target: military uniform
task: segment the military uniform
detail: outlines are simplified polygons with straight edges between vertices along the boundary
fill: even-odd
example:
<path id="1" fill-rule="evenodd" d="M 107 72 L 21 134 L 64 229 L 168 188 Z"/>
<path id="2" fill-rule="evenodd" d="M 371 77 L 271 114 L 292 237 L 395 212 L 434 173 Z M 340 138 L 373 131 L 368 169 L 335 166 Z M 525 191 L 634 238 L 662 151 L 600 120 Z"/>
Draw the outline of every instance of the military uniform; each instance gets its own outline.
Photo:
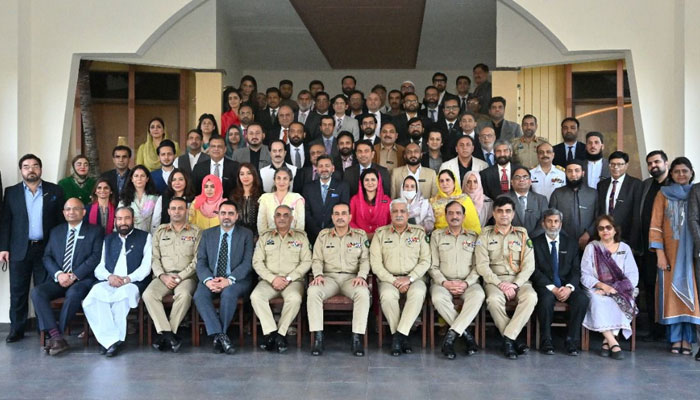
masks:
<path id="1" fill-rule="evenodd" d="M 432 256 L 432 263 L 429 273 L 432 280 L 431 291 L 432 302 L 439 313 L 456 333 L 461 335 L 477 315 L 485 299 L 484 291 L 478 281 L 479 275 L 474 267 L 475 261 L 474 254 L 478 236 L 475 232 L 462 229 L 458 235 L 453 235 L 448 228 L 433 232 L 430 245 Z M 460 280 L 467 283 L 467 288 L 460 298 L 464 301 L 461 311 L 457 313 L 453 301 L 453 295 L 441 284 L 448 280 Z"/>
<path id="2" fill-rule="evenodd" d="M 163 224 L 158 227 L 152 241 L 152 262 L 151 266 L 154 278 L 144 292 L 142 297 L 149 314 L 153 320 L 157 332 L 171 332 L 176 333 L 180 323 L 190 308 L 192 297 L 197 285 L 196 272 L 196 253 L 201 237 L 201 231 L 196 225 L 186 224 L 178 233 L 171 224 Z M 166 273 L 177 273 L 180 283 L 171 291 L 158 277 Z M 166 315 L 162 302 L 163 297 L 167 295 L 174 295 L 174 300 L 170 314 L 170 320 Z"/>
<path id="3" fill-rule="evenodd" d="M 323 331 L 323 301 L 339 293 L 353 300 L 353 314 L 352 333 L 365 334 L 370 304 L 370 293 L 368 287 L 359 286 L 353 287 L 352 280 L 358 276 L 366 280 L 370 270 L 369 263 L 369 244 L 366 233 L 360 229 L 351 229 L 343 236 L 338 236 L 334 228 L 328 228 L 321 231 L 314 246 L 312 263 L 311 267 L 314 277 L 324 276 L 324 285 L 310 285 L 307 294 L 307 309 L 310 332 Z"/>
<path id="4" fill-rule="evenodd" d="M 476 267 L 479 274 L 483 277 L 488 310 L 501 334 L 510 339 L 515 340 L 529 319 L 537 302 L 537 295 L 528 279 L 535 270 L 534 252 L 525 228 L 512 226 L 510 230 L 505 234 L 498 231 L 497 226 L 489 226 L 484 228 L 475 247 Z M 502 282 L 509 282 L 518 285 L 515 299 L 518 303 L 513 317 L 509 318 L 506 312 L 506 298 L 504 294 L 497 286 Z"/>
<path id="5" fill-rule="evenodd" d="M 531 188 L 534 192 L 545 196 L 549 202 L 549 200 L 554 190 L 565 185 L 566 183 L 566 177 L 563 167 L 552 165 L 549 173 L 544 173 L 539 163 L 536 167 L 530 170 L 531 176 Z"/>
<path id="6" fill-rule="evenodd" d="M 264 335 L 277 331 L 280 335 L 285 336 L 289 326 L 297 315 L 301 305 L 304 288 L 304 278 L 311 265 L 312 255 L 309 242 L 304 231 L 292 229 L 283 237 L 276 229 L 262 233 L 259 237 L 253 257 L 253 268 L 261 279 L 251 294 L 251 305 L 260 321 Z M 277 325 L 268 301 L 272 299 L 281 296 L 284 300 L 284 305 Z M 275 290 L 271 284 L 277 276 L 285 277 L 289 282 L 288 286 L 282 291 Z"/>
<path id="7" fill-rule="evenodd" d="M 408 225 L 404 232 L 400 233 L 394 229 L 393 225 L 386 225 L 376 230 L 370 249 L 370 261 L 372 270 L 379 281 L 379 287 L 380 305 L 389 325 L 392 334 L 398 332 L 408 337 L 411 328 L 422 309 L 427 289 L 423 278 L 430 266 L 430 247 L 424 230 L 416 225 Z M 400 291 L 392 284 L 398 277 L 411 277 L 412 282 L 406 294 L 406 300 L 402 314 L 399 305 Z"/>
<path id="8" fill-rule="evenodd" d="M 527 142 L 524 136 L 513 139 L 511 142 L 513 149 L 513 161 L 517 164 L 521 165 L 529 169 L 533 168 L 538 165 L 537 146 L 548 141 L 544 138 L 535 136 L 531 141 Z"/>

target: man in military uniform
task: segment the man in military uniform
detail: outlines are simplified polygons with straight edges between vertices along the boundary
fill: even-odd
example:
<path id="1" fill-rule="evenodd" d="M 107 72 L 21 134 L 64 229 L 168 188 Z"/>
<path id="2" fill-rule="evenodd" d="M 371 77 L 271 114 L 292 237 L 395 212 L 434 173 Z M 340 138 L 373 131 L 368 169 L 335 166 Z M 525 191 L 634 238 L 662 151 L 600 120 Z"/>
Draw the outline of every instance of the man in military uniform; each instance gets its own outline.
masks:
<path id="1" fill-rule="evenodd" d="M 513 148 L 513 161 L 517 164 L 523 165 L 529 169 L 536 167 L 538 163 L 538 158 L 537 147 L 542 143 L 547 143 L 546 139 L 542 137 L 536 136 L 537 127 L 537 118 L 530 114 L 528 114 L 523 117 L 521 125 L 523 133 L 523 136 L 515 138 L 511 141 Z"/>
<path id="2" fill-rule="evenodd" d="M 402 352 L 409 353 L 413 352 L 407 337 L 411 328 L 422 309 L 427 289 L 423 278 L 430 266 L 430 250 L 429 241 L 422 227 L 408 224 L 408 207 L 406 201 L 402 199 L 396 199 L 391 202 L 391 224 L 377 229 L 370 248 L 370 259 L 372 270 L 379 280 L 379 294 L 382 311 L 386 317 L 393 337 L 391 354 L 398 357 Z M 406 294 L 406 301 L 402 313 L 399 306 L 399 301 L 401 294 Z"/>
<path id="3" fill-rule="evenodd" d="M 304 290 L 304 278 L 311 266 L 312 256 L 309 242 L 304 231 L 290 228 L 293 218 L 291 208 L 285 205 L 281 205 L 276 208 L 274 213 L 275 229 L 264 232 L 259 237 L 253 257 L 253 267 L 261 279 L 251 294 L 251 305 L 260 321 L 265 338 L 261 348 L 271 351 L 275 349 L 280 353 L 286 351 L 288 346 L 286 338 L 287 330 L 299 311 Z M 269 303 L 270 299 L 281 297 L 285 300 L 279 321 L 276 323 Z"/>
<path id="4" fill-rule="evenodd" d="M 485 298 L 484 292 L 478 281 L 479 276 L 474 265 L 474 251 L 478 236 L 476 232 L 464 230 L 462 224 L 464 217 L 464 208 L 458 201 L 452 201 L 446 206 L 445 211 L 448 227 L 442 230 L 436 230 L 432 235 L 430 244 L 432 256 L 431 267 L 429 271 L 432 282 L 430 293 L 432 301 L 439 314 L 443 317 L 450 327 L 442 345 L 442 352 L 448 358 L 453 360 L 456 356 L 454 344 L 457 337 L 464 337 L 466 344 L 466 351 L 469 356 L 477 352 L 478 348 L 473 337 L 467 329 L 478 313 Z M 460 298 L 464 301 L 461 311 L 457 313 L 452 298 Z"/>
<path id="5" fill-rule="evenodd" d="M 200 238 L 200 229 L 196 226 L 187 223 L 187 205 L 185 199 L 180 197 L 173 197 L 169 203 L 168 212 L 170 219 L 170 224 L 163 224 L 157 229 L 152 242 L 152 261 L 151 266 L 154 278 L 144 292 L 143 299 L 149 314 L 153 320 L 156 330 L 160 336 L 152 345 L 156 348 L 163 351 L 169 348 L 174 352 L 178 351 L 181 345 L 181 339 L 177 334 L 178 326 L 190 308 L 192 297 L 197 285 L 195 274 L 196 268 L 196 252 Z M 162 301 L 166 295 L 174 295 L 170 318 L 166 316 Z"/>
<path id="6" fill-rule="evenodd" d="M 351 351 L 355 356 L 365 356 L 361 337 L 366 331 L 370 302 L 370 294 L 366 280 L 370 270 L 369 261 L 369 242 L 366 234 L 363 230 L 350 228 L 349 224 L 352 217 L 348 203 L 338 203 L 333 207 L 331 216 L 334 227 L 325 229 L 320 232 L 314 247 L 311 267 L 314 278 L 308 289 L 307 306 L 310 332 L 314 332 L 314 342 L 311 355 L 320 356 L 323 350 L 323 302 L 339 293 L 353 300 L 352 340 Z"/>
<path id="7" fill-rule="evenodd" d="M 484 280 L 487 308 L 504 339 L 503 351 L 508 359 L 515 359 L 529 350 L 526 345 L 516 341 L 519 334 L 530 318 L 537 302 L 537 294 L 528 280 L 535 269 L 533 248 L 525 228 L 512 226 L 515 209 L 515 202 L 510 197 L 499 197 L 494 200 L 493 211 L 495 225 L 485 227 L 478 240 L 475 253 L 477 270 Z M 517 300 L 517 305 L 512 318 L 508 317 L 506 310 L 506 301 Z"/>

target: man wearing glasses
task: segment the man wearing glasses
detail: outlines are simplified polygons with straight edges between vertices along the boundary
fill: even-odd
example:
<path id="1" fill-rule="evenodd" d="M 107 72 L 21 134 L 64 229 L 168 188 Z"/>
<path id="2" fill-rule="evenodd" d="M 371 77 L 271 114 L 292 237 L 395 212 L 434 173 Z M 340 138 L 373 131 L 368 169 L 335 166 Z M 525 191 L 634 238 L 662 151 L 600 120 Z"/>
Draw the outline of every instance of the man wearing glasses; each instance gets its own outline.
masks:
<path id="1" fill-rule="evenodd" d="M 514 168 L 511 178 L 511 190 L 500 196 L 506 196 L 511 198 L 515 204 L 515 214 L 512 223 L 515 226 L 520 226 L 525 228 L 530 238 L 536 237 L 545 232 L 541 222 L 544 212 L 548 207 L 548 201 L 546 197 L 530 190 L 531 186 L 531 178 L 530 173 L 525 167 L 519 166 Z"/>

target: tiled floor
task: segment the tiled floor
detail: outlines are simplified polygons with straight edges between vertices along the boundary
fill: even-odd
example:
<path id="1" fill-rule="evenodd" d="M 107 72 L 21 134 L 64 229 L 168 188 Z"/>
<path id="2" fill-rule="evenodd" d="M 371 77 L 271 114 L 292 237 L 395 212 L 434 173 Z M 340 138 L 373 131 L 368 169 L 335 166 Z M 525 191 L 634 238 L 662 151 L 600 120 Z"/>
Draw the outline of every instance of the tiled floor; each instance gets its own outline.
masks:
<path id="1" fill-rule="evenodd" d="M 17 344 L 0 343 L 0 398 L 17 399 L 181 399 L 349 399 L 547 399 L 698 399 L 700 390 L 700 364 L 691 357 L 670 355 L 662 343 L 638 343 L 637 353 L 625 352 L 626 360 L 617 361 L 600 357 L 596 352 L 585 352 L 577 358 L 561 354 L 546 356 L 533 351 L 514 362 L 507 360 L 500 354 L 495 333 L 491 331 L 488 349 L 472 357 L 460 356 L 454 361 L 445 360 L 439 353 L 414 347 L 415 353 L 395 358 L 388 355 L 388 347 L 379 352 L 372 337 L 367 356 L 360 359 L 349 354 L 348 334 L 330 334 L 323 357 L 310 357 L 307 338 L 301 351 L 292 346 L 287 353 L 280 355 L 252 349 L 250 341 L 233 356 L 214 355 L 206 338 L 202 347 L 192 348 L 187 338 L 180 354 L 160 353 L 147 347 L 138 347 L 133 337 L 123 354 L 111 359 L 100 356 L 94 343 L 86 349 L 76 337 L 69 338 L 71 351 L 53 358 L 41 353 L 35 332 Z M 0 335 L 4 340 L 8 327 L 0 327 Z M 594 336 L 592 347 L 597 348 L 600 339 Z M 419 345 L 416 335 L 413 343 Z"/>

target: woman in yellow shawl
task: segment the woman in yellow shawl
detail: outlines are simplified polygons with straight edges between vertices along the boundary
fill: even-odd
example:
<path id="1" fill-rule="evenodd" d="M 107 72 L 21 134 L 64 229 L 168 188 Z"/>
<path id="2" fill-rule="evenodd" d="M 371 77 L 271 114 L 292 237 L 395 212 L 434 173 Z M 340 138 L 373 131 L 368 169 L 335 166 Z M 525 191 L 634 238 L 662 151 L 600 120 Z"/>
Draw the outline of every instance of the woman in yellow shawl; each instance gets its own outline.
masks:
<path id="1" fill-rule="evenodd" d="M 463 193 L 460 187 L 455 184 L 455 178 L 453 172 L 449 170 L 441 170 L 437 177 L 438 183 L 438 194 L 432 197 L 430 201 L 434 213 L 435 221 L 435 230 L 446 228 L 448 225 L 445 214 L 445 208 L 448 203 L 452 201 L 457 201 L 465 207 L 465 217 L 462 225 L 464 229 L 473 231 L 480 235 L 481 227 L 478 214 L 472 201 L 467 194 Z"/>
<path id="2" fill-rule="evenodd" d="M 170 139 L 165 128 L 164 121 L 159 117 L 154 117 L 149 121 L 148 128 L 148 132 L 146 142 L 139 146 L 136 156 L 136 165 L 144 165 L 149 171 L 153 171 L 162 167 L 157 152 L 158 147 L 163 139 Z M 175 144 L 176 156 L 179 154 L 179 147 L 177 141 L 173 140 Z"/>

